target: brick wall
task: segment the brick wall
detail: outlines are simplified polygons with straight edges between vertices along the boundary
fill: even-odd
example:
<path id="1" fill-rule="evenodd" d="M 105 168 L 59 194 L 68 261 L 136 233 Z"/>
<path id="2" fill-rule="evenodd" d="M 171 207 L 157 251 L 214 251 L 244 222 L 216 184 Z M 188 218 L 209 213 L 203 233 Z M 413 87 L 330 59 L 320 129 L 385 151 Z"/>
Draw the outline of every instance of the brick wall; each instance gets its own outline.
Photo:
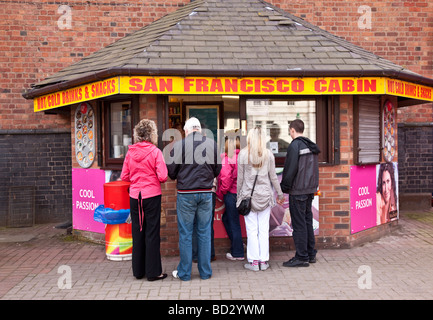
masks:
<path id="1" fill-rule="evenodd" d="M 433 2 L 428 0 L 406 1 L 402 0 L 398 1 L 370 1 L 332 0 L 311 1 L 301 0 L 273 0 L 272 3 L 287 11 L 305 19 L 309 22 L 383 57 L 422 75 L 433 77 Z M 366 22 L 363 18 L 368 16 L 367 11 L 361 6 L 366 6 L 371 12 L 371 26 L 367 26 Z"/>
<path id="2" fill-rule="evenodd" d="M 175 10 L 186 2 L 179 0 L 166 1 L 160 0 L 145 1 L 133 0 L 119 0 L 114 2 L 98 1 L 85 1 L 77 0 L 61 2 L 56 2 L 41 0 L 33 2 L 14 0 L 1 3 L 0 8 L 0 45 L 2 49 L 0 53 L 0 103 L 1 107 L 0 122 L 0 129 L 35 129 L 62 128 L 69 125 L 69 116 L 56 116 L 48 117 L 41 113 L 34 113 L 32 102 L 23 99 L 21 95 L 24 89 L 30 88 L 31 84 L 36 83 L 103 47 L 146 25 L 165 14 Z M 71 28 L 67 27 L 67 12 L 63 11 L 58 12 L 60 5 L 68 5 L 71 9 Z"/>
<path id="3" fill-rule="evenodd" d="M 343 38 L 348 41 L 410 70 L 426 77 L 433 78 L 433 2 L 429 0 L 405 1 L 370 1 L 332 0 L 311 1 L 301 0 L 272 0 L 271 3 L 323 29 Z M 433 103 L 423 105 L 400 108 L 398 112 L 400 122 L 433 122 Z M 369 15 L 362 6 L 367 6 L 371 12 L 371 28 L 364 28 L 366 22 L 363 18 Z M 360 27 L 358 23 L 361 18 Z"/>
<path id="4" fill-rule="evenodd" d="M 416 125 L 404 124 L 399 125 L 398 131 L 399 155 L 399 191 L 402 193 L 433 193 L 433 125 L 431 124 Z"/>
<path id="5" fill-rule="evenodd" d="M 35 187 L 35 223 L 62 222 L 70 220 L 72 208 L 71 181 L 71 158 L 70 154 L 71 146 L 69 132 L 57 130 L 48 130 L 36 132 L 17 131 L 11 130 L 7 132 L 1 129 L 0 136 L 0 178 L 0 222 L 0 226 L 7 226 L 9 187 L 31 186 Z"/>

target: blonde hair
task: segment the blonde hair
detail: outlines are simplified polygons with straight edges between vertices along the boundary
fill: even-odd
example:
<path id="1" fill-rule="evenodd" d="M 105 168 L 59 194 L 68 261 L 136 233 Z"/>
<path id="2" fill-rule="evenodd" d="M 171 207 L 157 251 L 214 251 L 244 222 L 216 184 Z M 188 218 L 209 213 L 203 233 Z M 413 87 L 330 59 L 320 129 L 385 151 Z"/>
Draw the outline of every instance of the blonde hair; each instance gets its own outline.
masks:
<path id="1" fill-rule="evenodd" d="M 261 127 L 256 126 L 255 128 L 249 131 L 247 138 L 248 161 L 251 163 L 254 168 L 259 169 L 267 163 L 269 155 L 266 146 L 266 135 L 264 131 Z"/>
<path id="2" fill-rule="evenodd" d="M 152 120 L 146 119 L 142 119 L 134 128 L 134 138 L 135 142 L 141 142 L 146 141 L 152 143 L 156 145 L 158 141 L 158 134 L 156 125 L 154 121 Z"/>

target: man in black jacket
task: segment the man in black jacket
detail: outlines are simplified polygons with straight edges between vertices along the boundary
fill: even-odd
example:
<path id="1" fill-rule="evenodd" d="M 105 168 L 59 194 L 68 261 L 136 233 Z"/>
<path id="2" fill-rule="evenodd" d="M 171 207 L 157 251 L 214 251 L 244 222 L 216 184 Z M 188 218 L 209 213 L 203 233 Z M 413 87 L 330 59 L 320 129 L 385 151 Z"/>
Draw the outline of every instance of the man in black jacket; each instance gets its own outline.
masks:
<path id="1" fill-rule="evenodd" d="M 173 272 L 173 277 L 186 281 L 191 280 L 192 258 L 192 240 L 194 230 L 197 235 L 198 249 L 197 247 L 198 268 L 201 279 L 209 279 L 212 274 L 211 263 L 211 239 L 212 207 L 212 190 L 214 178 L 219 175 L 222 166 L 218 162 L 217 146 L 214 140 L 201 134 L 201 125 L 198 119 L 193 117 L 187 120 L 184 127 L 186 138 L 175 143 L 170 153 L 170 159 L 166 160 L 169 178 L 177 181 L 177 219 L 179 235 L 179 243 L 180 261 L 177 267 Z"/>
<path id="2" fill-rule="evenodd" d="M 320 151 L 317 145 L 308 138 L 303 136 L 304 128 L 303 120 L 297 119 L 290 123 L 289 130 L 291 136 L 293 140 L 287 150 L 287 154 L 285 162 L 281 184 L 282 191 L 289 194 L 289 206 L 292 223 L 293 233 L 293 238 L 296 250 L 295 257 L 282 264 L 286 267 L 308 267 L 310 263 L 316 262 L 315 240 L 313 226 L 312 202 L 315 194 L 318 188 L 319 177 L 318 168 L 318 155 Z"/>

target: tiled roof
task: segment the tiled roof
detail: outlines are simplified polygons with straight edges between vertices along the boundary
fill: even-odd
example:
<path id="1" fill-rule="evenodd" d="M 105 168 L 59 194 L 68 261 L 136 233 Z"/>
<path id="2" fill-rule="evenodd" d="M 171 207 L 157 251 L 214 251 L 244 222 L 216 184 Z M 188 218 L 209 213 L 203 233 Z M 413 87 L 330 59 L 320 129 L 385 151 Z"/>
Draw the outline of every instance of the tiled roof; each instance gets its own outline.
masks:
<path id="1" fill-rule="evenodd" d="M 285 72 L 292 70 L 301 76 L 312 71 L 333 71 L 337 74 L 345 72 L 354 76 L 361 75 L 366 71 L 391 71 L 416 75 L 410 71 L 327 32 L 262 0 L 196 0 L 170 14 L 96 52 L 40 82 L 33 88 L 37 89 L 57 83 L 72 81 L 109 69 L 126 70 L 131 74 L 139 74 L 141 70 L 154 70 L 155 75 L 162 69 L 175 72 L 186 71 L 190 73 L 195 71 L 220 72 L 224 70 L 238 72 L 256 71 Z"/>

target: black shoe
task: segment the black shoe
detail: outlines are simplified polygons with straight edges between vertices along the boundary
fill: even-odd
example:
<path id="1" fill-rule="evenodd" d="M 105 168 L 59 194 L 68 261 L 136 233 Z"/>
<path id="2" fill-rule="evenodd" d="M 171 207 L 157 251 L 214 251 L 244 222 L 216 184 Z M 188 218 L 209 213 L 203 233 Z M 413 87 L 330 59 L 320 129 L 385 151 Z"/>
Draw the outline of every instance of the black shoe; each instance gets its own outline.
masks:
<path id="1" fill-rule="evenodd" d="M 298 258 L 295 257 L 283 263 L 283 266 L 286 267 L 309 267 L 309 262 L 307 261 L 303 261 L 298 259 Z"/>
<path id="2" fill-rule="evenodd" d="M 309 257 L 309 263 L 316 263 L 317 259 L 316 261 L 317 250 L 314 249 L 311 253 L 311 255 Z"/>
<path id="3" fill-rule="evenodd" d="M 165 273 L 161 274 L 160 276 L 156 277 L 154 277 L 148 278 L 148 281 L 153 281 L 165 279 L 167 276 L 167 274 Z"/>

